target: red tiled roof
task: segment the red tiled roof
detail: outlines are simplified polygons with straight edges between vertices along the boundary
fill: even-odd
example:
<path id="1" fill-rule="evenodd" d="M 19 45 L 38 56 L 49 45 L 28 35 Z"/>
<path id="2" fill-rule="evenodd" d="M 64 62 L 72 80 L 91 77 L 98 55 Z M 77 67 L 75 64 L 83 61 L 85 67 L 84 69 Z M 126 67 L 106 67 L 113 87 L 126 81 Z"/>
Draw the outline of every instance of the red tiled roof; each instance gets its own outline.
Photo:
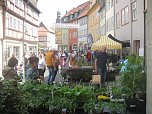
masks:
<path id="1" fill-rule="evenodd" d="M 63 17 L 68 16 L 75 13 L 75 12 L 79 12 L 77 11 L 84 9 L 89 2 L 90 4 L 90 1 L 88 1 L 80 5 L 75 8 L 71 9 L 69 12 L 64 15 L 65 16 Z"/>
<path id="2" fill-rule="evenodd" d="M 82 12 L 79 16 L 78 18 L 84 17 L 90 9 L 90 6 L 91 2 L 88 2 L 88 3 Z"/>

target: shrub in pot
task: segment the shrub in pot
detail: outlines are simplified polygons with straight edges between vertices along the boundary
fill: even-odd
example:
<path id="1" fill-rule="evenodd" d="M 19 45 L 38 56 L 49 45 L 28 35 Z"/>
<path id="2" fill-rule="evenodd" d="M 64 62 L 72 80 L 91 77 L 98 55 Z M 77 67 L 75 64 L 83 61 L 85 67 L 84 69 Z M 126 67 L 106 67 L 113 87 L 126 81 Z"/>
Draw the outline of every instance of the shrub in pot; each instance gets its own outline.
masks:
<path id="1" fill-rule="evenodd" d="M 138 56 L 139 55 L 130 55 L 132 56 L 128 56 L 128 62 L 126 66 L 125 70 L 120 73 L 121 75 L 121 83 L 123 88 L 122 88 L 124 93 L 126 94 L 126 103 L 129 103 L 129 106 L 127 106 L 131 108 L 133 107 L 130 107 L 134 105 L 135 109 L 136 107 L 135 105 L 138 103 L 132 103 L 135 102 L 138 100 L 137 97 L 136 96 L 138 95 L 138 91 L 143 92 L 141 93 L 146 93 L 146 76 L 144 70 L 143 62 L 143 58 Z M 136 98 L 137 100 L 135 100 Z"/>

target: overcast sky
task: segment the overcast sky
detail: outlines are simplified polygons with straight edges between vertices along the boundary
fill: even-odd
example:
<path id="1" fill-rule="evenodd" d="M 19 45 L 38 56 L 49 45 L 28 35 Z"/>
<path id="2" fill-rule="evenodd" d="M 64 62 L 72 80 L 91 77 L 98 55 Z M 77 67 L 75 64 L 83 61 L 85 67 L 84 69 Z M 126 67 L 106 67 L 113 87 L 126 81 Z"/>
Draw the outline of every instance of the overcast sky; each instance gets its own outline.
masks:
<path id="1" fill-rule="evenodd" d="M 67 11 L 68 11 L 74 7 L 75 7 L 89 0 L 38 0 L 38 8 L 42 13 L 40 15 L 40 21 L 42 21 L 46 26 L 51 27 L 53 22 L 54 23 L 55 23 L 57 15 L 57 14 L 58 9 L 61 13 L 61 16 L 65 15 L 67 9 Z"/>

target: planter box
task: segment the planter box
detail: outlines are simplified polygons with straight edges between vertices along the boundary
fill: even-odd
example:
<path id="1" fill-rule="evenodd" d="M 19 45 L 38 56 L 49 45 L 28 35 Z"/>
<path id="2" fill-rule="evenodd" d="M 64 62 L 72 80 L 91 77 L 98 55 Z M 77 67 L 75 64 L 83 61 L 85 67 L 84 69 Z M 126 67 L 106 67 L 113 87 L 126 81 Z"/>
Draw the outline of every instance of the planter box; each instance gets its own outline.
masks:
<path id="1" fill-rule="evenodd" d="M 86 82 L 90 82 L 91 78 L 92 80 L 92 75 L 93 71 L 92 68 L 68 68 L 70 69 L 66 69 L 66 75 L 70 77 L 72 81 L 79 81 Z"/>

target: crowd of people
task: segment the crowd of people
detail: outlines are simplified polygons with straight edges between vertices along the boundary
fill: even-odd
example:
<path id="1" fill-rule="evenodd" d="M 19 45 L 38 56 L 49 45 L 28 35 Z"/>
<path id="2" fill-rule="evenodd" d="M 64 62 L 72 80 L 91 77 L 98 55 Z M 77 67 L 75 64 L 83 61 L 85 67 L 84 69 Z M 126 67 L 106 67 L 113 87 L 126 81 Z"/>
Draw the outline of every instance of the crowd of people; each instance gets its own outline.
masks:
<path id="1" fill-rule="evenodd" d="M 15 56 L 15 54 L 13 54 L 11 58 L 9 60 L 7 66 L 3 69 L 2 74 L 5 79 L 5 80 L 16 79 L 18 75 L 22 80 L 23 78 L 23 73 L 22 71 L 24 70 L 25 79 L 28 80 L 35 80 L 40 79 L 42 82 L 44 79 L 44 75 L 47 68 L 48 70 L 48 76 L 47 83 L 49 84 L 53 84 L 54 81 L 57 74 L 58 72 L 59 74 L 59 67 L 61 70 L 67 66 L 70 68 L 77 68 L 81 58 L 86 62 L 88 66 L 95 66 L 95 72 L 101 76 L 101 83 L 105 83 L 107 71 L 109 70 L 109 56 L 106 52 L 106 47 L 103 47 L 97 52 L 89 50 L 84 54 L 77 53 L 74 51 L 70 52 L 72 53 L 67 53 L 66 51 L 50 50 L 49 49 L 46 53 L 42 52 L 39 52 L 37 57 L 36 54 L 32 54 L 29 56 L 24 55 L 24 60 L 20 62 L 18 60 Z M 20 71 L 19 73 L 17 72 Z"/>
<path id="2" fill-rule="evenodd" d="M 70 52 L 72 53 L 67 53 L 66 51 L 50 50 L 48 50 L 48 51 L 44 53 L 45 52 L 39 52 L 37 57 L 36 54 L 32 53 L 30 55 L 26 55 L 26 53 L 23 57 L 24 59 L 20 61 L 15 57 L 15 55 L 14 53 L 10 59 L 9 59 L 7 64 L 2 71 L 2 74 L 5 79 L 5 80 L 16 79 L 17 77 L 21 77 L 19 78 L 23 79 L 23 72 L 25 76 L 26 81 L 27 80 L 35 80 L 39 78 L 40 79 L 43 81 L 44 79 L 44 75 L 47 68 L 49 73 L 47 81 L 48 84 L 52 84 L 55 79 L 56 76 L 59 71 L 59 67 L 62 70 L 65 66 L 66 65 L 72 68 L 77 67 L 78 63 L 78 53 L 77 53 L 74 51 Z M 89 58 L 88 61 L 90 62 Z"/>

